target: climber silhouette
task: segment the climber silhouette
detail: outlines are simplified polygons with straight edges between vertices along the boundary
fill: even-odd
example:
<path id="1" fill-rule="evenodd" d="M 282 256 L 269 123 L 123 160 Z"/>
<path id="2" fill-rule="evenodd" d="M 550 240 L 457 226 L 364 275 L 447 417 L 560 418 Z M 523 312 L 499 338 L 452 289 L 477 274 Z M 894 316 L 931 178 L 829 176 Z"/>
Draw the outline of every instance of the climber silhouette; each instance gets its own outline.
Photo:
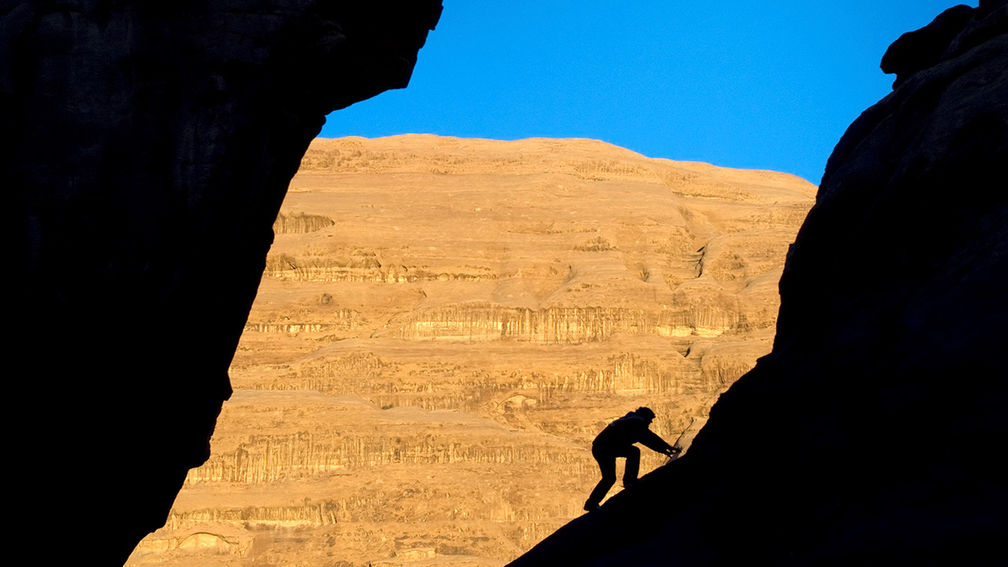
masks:
<path id="1" fill-rule="evenodd" d="M 599 509 L 600 503 L 616 480 L 616 457 L 626 457 L 626 462 L 623 480 L 624 488 L 629 488 L 638 482 L 637 476 L 639 469 L 640 451 L 633 443 L 640 443 L 657 452 L 671 456 L 679 453 L 680 449 L 671 446 L 655 433 L 649 430 L 649 426 L 655 417 L 654 411 L 646 407 L 641 407 L 608 424 L 594 440 L 592 446 L 592 455 L 598 463 L 602 477 L 591 493 L 584 506 L 585 511 L 591 512 Z"/>

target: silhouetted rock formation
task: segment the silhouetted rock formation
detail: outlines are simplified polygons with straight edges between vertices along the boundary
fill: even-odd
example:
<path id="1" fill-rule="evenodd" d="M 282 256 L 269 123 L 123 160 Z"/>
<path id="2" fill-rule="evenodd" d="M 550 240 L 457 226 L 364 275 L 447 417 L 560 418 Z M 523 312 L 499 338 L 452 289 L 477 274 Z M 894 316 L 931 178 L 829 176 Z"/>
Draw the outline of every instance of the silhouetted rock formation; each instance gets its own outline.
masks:
<path id="1" fill-rule="evenodd" d="M 1008 385 L 1004 355 L 1008 314 L 1008 199 L 1003 172 L 1008 156 L 1008 10 L 1004 0 L 947 13 L 924 32 L 905 35 L 890 51 L 892 69 L 901 73 L 899 88 L 855 120 L 830 157 L 817 200 L 790 252 L 780 286 L 782 301 L 773 351 L 720 398 L 686 456 L 649 476 L 638 488 L 615 497 L 598 512 L 570 523 L 511 565 L 802 565 L 1007 564 L 1008 552 L 1001 541 L 1008 530 L 1008 476 L 998 453 L 1008 435 Z M 917 40 L 931 45 L 918 52 Z"/>
<path id="2" fill-rule="evenodd" d="M 883 56 L 880 66 L 884 73 L 897 74 L 896 86 L 912 73 L 935 65 L 941 61 L 947 49 L 963 30 L 964 25 L 973 17 L 973 9 L 965 5 L 957 5 L 940 14 L 933 22 L 921 29 L 905 33 L 891 45 Z"/>
<path id="3" fill-rule="evenodd" d="M 408 83 L 419 49 L 440 15 L 441 0 L 407 2 L 235 1 L 126 2 L 70 0 L 5 2 L 0 10 L 0 126 L 5 142 L 0 161 L 0 178 L 15 220 L 13 317 L 9 322 L 17 334 L 10 352 L 24 363 L 25 373 L 10 377 L 9 399 L 24 412 L 8 431 L 17 438 L 7 467 L 23 464 L 13 511 L 25 532 L 15 539 L 49 564 L 121 564 L 139 539 L 162 524 L 189 468 L 204 462 L 217 413 L 230 392 L 227 370 L 259 282 L 281 201 L 306 149 L 330 111 Z"/>

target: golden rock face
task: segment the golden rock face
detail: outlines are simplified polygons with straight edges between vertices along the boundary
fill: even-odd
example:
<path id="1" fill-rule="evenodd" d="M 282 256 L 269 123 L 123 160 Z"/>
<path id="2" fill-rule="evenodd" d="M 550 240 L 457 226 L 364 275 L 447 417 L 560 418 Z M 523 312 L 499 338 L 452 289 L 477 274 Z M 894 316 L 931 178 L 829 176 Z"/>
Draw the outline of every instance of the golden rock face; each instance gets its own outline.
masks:
<path id="1" fill-rule="evenodd" d="M 684 431 L 687 444 L 718 394 L 770 350 L 778 304 L 777 284 L 788 245 L 814 200 L 815 186 L 792 175 L 653 159 L 596 140 L 532 139 L 509 142 L 411 135 L 369 140 L 361 138 L 314 141 L 290 187 L 256 301 L 230 371 L 235 393 L 219 418 L 209 462 L 191 472 L 165 527 L 141 542 L 128 565 L 501 565 L 576 516 L 599 474 L 589 450 L 591 439 L 608 421 L 644 404 L 656 410 L 655 431 L 671 442 Z M 661 465 L 664 458 L 652 453 L 644 457 L 642 472 Z"/>

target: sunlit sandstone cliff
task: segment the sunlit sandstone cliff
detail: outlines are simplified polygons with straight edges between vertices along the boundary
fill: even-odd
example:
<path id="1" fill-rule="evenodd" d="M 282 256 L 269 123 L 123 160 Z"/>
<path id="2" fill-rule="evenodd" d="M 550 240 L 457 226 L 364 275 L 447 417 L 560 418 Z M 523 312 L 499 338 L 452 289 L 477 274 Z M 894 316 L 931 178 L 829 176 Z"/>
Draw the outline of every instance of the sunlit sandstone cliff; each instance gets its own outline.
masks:
<path id="1" fill-rule="evenodd" d="M 884 56 L 883 70 L 898 73 L 893 92 L 861 115 L 848 129 L 830 158 L 816 200 L 791 249 L 780 283 L 781 305 L 773 351 L 721 396 L 685 457 L 647 477 L 639 488 L 611 499 L 600 512 L 572 521 L 515 562 L 513 566 L 734 565 L 1008 565 L 1004 538 L 1008 530 L 1008 480 L 1000 449 L 1008 435 L 1008 383 L 1005 379 L 1008 309 L 1008 202 L 1004 173 L 1008 152 L 1008 1 L 980 1 L 978 9 L 960 6 L 943 13 L 927 28 L 903 35 Z"/>
<path id="2" fill-rule="evenodd" d="M 227 370 L 262 274 L 278 208 L 304 151 L 330 111 L 408 83 L 418 51 L 441 13 L 440 0 L 344 2 L 304 0 L 113 1 L 97 0 L 14 0 L 0 4 L 0 179 L 14 228 L 10 325 L 18 329 L 7 348 L 26 371 L 11 379 L 7 399 L 19 409 L 7 424 L 15 442 L 8 455 L 33 471 L 18 475 L 10 508 L 18 518 L 11 539 L 32 554 L 31 562 L 56 565 L 120 565 L 140 538 L 163 523 L 189 468 L 203 463 L 220 405 L 231 393 Z"/>
<path id="3" fill-rule="evenodd" d="M 534 139 L 509 142 L 412 135 L 378 139 L 315 140 L 309 148 L 274 226 L 277 236 L 266 262 L 265 275 L 231 369 L 235 393 L 220 417 L 209 462 L 191 472 L 165 527 L 141 542 L 129 565 L 403 565 L 422 560 L 442 565 L 499 565 L 517 556 L 576 515 L 599 472 L 588 451 L 592 436 L 610 419 L 646 403 L 659 413 L 655 428 L 672 442 L 686 428 L 685 442 L 697 431 L 716 395 L 769 351 L 778 305 L 776 285 L 789 243 L 812 203 L 815 186 L 790 175 L 653 159 L 599 141 Z M 644 459 L 645 470 L 662 464 L 654 454 Z"/>

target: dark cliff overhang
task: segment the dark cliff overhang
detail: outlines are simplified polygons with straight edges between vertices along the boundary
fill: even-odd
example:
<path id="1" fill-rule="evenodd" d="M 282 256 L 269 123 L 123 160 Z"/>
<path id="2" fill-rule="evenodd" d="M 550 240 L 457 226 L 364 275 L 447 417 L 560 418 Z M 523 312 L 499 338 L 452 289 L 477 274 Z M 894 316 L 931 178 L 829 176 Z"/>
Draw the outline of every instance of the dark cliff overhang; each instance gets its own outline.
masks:
<path id="1" fill-rule="evenodd" d="M 143 1 L 5 1 L 0 8 L 0 181 L 15 221 L 10 325 L 18 330 L 8 349 L 26 371 L 10 378 L 8 398 L 20 407 L 7 423 L 15 438 L 7 468 L 20 470 L 12 512 L 18 517 L 17 540 L 45 564 L 121 564 L 143 535 L 162 525 L 188 469 L 203 463 L 220 405 L 231 394 L 227 370 L 257 289 L 272 237 L 271 227 L 301 157 L 330 111 L 408 83 L 419 51 L 441 14 L 441 0 L 351 2 L 313 0 Z"/>

